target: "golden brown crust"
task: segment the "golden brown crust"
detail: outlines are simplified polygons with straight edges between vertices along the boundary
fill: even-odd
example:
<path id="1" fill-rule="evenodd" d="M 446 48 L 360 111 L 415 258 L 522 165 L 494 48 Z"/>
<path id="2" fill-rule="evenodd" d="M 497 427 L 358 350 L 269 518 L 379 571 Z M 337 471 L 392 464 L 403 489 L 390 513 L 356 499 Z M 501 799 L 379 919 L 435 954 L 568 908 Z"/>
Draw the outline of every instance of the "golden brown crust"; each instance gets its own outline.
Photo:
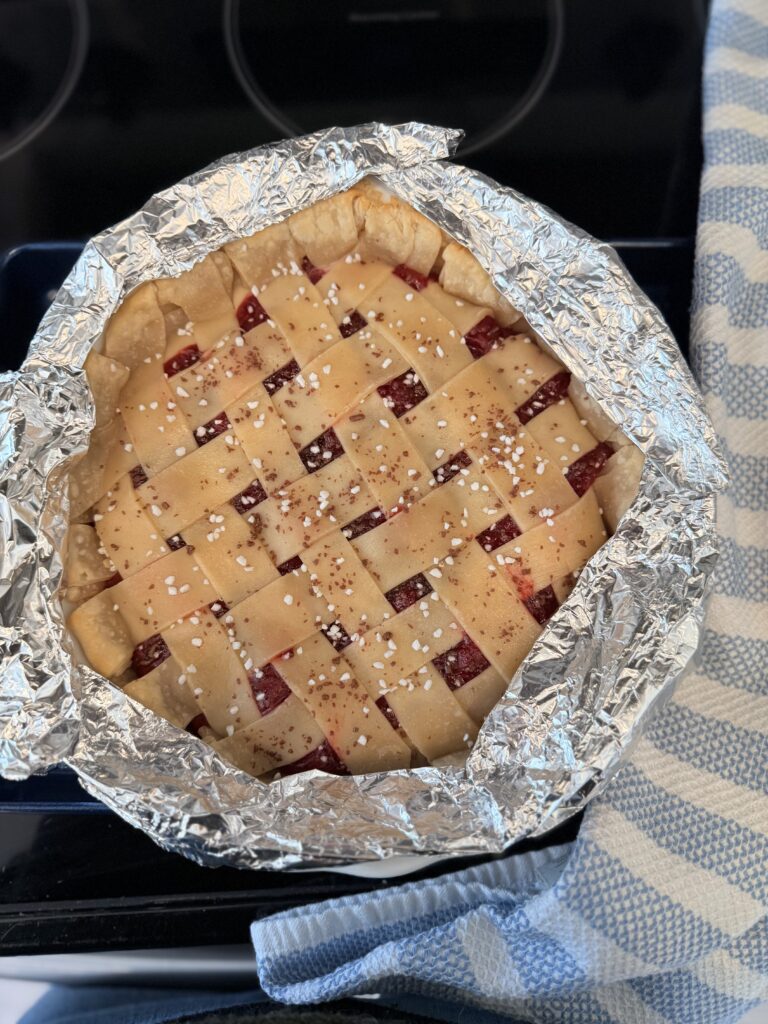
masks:
<path id="1" fill-rule="evenodd" d="M 121 391 L 130 376 L 130 371 L 128 367 L 95 351 L 91 351 L 86 360 L 84 367 L 93 398 L 95 411 L 95 427 L 103 427 L 115 417 Z"/>
<path id="2" fill-rule="evenodd" d="M 358 247 L 363 259 L 384 262 L 394 265 L 404 264 L 423 274 L 428 275 L 436 262 L 442 243 L 442 234 L 439 228 L 425 217 L 394 196 L 384 196 L 378 191 L 369 187 L 362 190 L 356 201 L 356 214 L 360 227 Z"/>
<path id="3" fill-rule="evenodd" d="M 105 582 L 115 575 L 116 569 L 102 545 L 96 530 L 90 525 L 73 523 L 69 527 L 65 549 L 63 587 L 82 587 Z"/>
<path id="4" fill-rule="evenodd" d="M 493 285 L 489 276 L 482 268 L 477 260 L 467 249 L 455 242 L 451 242 L 442 250 L 442 267 L 439 278 L 440 285 L 448 292 L 481 306 L 488 306 L 502 325 L 514 325 L 520 318 L 521 314 L 498 291 Z"/>
<path id="5" fill-rule="evenodd" d="M 644 458 L 639 449 L 631 444 L 620 447 L 607 463 L 606 470 L 595 482 L 595 489 L 603 516 L 610 531 L 615 532 L 619 522 L 632 503 L 637 494 L 644 464 Z"/>
<path id="6" fill-rule="evenodd" d="M 359 229 L 355 190 L 350 190 L 322 201 L 290 217 L 287 223 L 292 237 L 299 251 L 306 255 L 316 267 L 325 267 L 354 249 L 358 240 Z"/>
<path id="7" fill-rule="evenodd" d="M 148 708 L 158 715 L 179 728 L 185 728 L 199 712 L 197 701 L 188 687 L 179 685 L 178 674 L 170 661 L 165 661 L 145 676 L 127 683 L 123 688 L 127 696 Z"/>
<path id="8" fill-rule="evenodd" d="M 158 303 L 156 286 L 153 281 L 141 285 L 127 296 L 110 319 L 105 329 L 103 345 L 104 355 L 133 369 L 141 364 L 145 358 L 154 357 L 165 350 L 165 327 L 162 313 Z"/>
<path id="9" fill-rule="evenodd" d="M 244 290 L 254 288 L 257 293 L 273 279 L 273 271 L 281 265 L 287 268 L 293 262 L 300 261 L 303 255 L 298 245 L 291 234 L 288 223 L 285 221 L 266 228 L 254 235 L 225 244 L 223 251 L 230 259 L 235 269 L 240 287 Z"/>

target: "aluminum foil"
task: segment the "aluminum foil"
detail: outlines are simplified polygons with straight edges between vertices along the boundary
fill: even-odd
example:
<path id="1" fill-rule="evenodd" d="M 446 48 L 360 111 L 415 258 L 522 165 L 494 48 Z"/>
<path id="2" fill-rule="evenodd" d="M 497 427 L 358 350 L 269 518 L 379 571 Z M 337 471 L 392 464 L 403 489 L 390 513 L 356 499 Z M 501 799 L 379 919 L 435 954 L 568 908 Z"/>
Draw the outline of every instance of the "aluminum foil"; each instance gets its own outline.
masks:
<path id="1" fill-rule="evenodd" d="M 414 123 L 337 128 L 230 156 L 151 199 L 139 213 L 90 241 L 41 323 L 21 372 L 0 378 L 0 516 L 0 640 L 3 662 L 0 683 L 0 772 L 16 780 L 62 761 L 75 769 L 85 788 L 164 847 L 206 864 L 277 868 L 355 862 L 409 853 L 491 853 L 563 821 L 603 788 L 659 699 L 667 694 L 697 647 L 716 548 L 713 493 L 726 483 L 726 470 L 696 387 L 659 312 L 633 283 L 614 252 L 525 197 L 469 169 L 445 162 L 460 141 L 461 132 Z M 647 454 L 640 492 L 615 534 L 590 562 L 571 597 L 546 628 L 487 721 L 466 764 L 339 779 L 314 772 L 264 786 L 220 760 L 213 750 L 132 702 L 92 670 L 76 664 L 56 594 L 62 568 L 59 554 L 66 527 L 66 464 L 86 447 L 93 414 L 82 363 L 123 296 L 142 281 L 180 273 L 213 250 L 354 184 L 368 174 L 409 202 L 473 252 L 500 288 L 616 424 Z"/>

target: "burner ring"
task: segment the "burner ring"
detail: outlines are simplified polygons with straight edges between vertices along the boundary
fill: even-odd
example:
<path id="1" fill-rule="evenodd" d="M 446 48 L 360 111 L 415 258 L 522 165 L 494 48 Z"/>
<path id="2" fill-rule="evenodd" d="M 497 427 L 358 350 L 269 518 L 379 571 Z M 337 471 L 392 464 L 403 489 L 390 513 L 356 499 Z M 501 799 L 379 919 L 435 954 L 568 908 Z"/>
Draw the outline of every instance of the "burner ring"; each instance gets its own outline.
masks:
<path id="1" fill-rule="evenodd" d="M 242 89 L 255 108 L 279 131 L 290 136 L 298 135 L 304 133 L 304 129 L 289 118 L 277 107 L 272 102 L 258 85 L 251 72 L 241 44 L 240 23 L 240 0 L 224 0 L 222 11 L 223 15 L 223 32 L 226 49 L 231 67 Z"/>
<path id="2" fill-rule="evenodd" d="M 463 157 L 481 151 L 509 133 L 533 110 L 550 84 L 561 57 L 565 30 L 564 0 L 546 0 L 547 23 L 548 27 L 546 47 L 540 63 L 525 92 L 506 114 L 464 142 L 458 149 L 458 155 Z M 302 134 L 307 130 L 290 118 L 272 102 L 254 78 L 241 44 L 240 21 L 240 0 L 224 0 L 222 9 L 224 42 L 231 67 L 243 91 L 253 105 L 271 125 L 284 134 L 291 136 Z"/>
<path id="3" fill-rule="evenodd" d="M 546 48 L 541 61 L 526 91 L 506 115 L 459 147 L 458 154 L 464 156 L 481 151 L 511 132 L 536 106 L 550 84 L 560 60 L 563 48 L 565 23 L 563 0 L 547 0 L 547 20 L 548 28 Z"/>
<path id="4" fill-rule="evenodd" d="M 87 0 L 66 0 L 71 11 L 73 34 L 67 65 L 60 83 L 52 98 L 39 115 L 6 145 L 0 149 L 0 162 L 13 156 L 36 138 L 52 123 L 71 96 L 80 78 L 89 46 L 90 27 L 87 5 Z"/>

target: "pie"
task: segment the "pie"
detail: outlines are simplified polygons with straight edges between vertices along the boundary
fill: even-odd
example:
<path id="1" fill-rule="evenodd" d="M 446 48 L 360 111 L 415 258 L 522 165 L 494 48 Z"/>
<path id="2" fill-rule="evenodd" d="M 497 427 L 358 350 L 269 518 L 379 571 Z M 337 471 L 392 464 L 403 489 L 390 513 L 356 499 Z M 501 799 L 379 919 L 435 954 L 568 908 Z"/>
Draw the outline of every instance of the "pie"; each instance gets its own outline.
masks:
<path id="1" fill-rule="evenodd" d="M 480 726 L 583 568 L 628 504 L 626 480 L 637 481 L 637 451 L 602 417 L 468 252 L 411 207 L 364 184 L 209 255 L 180 277 L 145 283 L 127 295 L 85 365 L 96 408 L 90 448 L 70 470 L 71 517 L 63 585 L 69 626 L 89 665 L 146 707 L 213 746 L 224 759 L 265 780 L 314 768 L 343 775 L 415 767 L 472 747 Z"/>

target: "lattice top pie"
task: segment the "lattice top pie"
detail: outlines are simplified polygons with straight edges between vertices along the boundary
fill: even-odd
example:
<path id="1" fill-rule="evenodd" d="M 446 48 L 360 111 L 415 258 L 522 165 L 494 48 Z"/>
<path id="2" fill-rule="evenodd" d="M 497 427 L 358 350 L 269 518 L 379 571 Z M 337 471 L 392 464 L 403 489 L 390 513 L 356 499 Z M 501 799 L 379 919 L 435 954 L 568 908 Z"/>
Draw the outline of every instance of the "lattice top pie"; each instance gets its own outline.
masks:
<path id="1" fill-rule="evenodd" d="M 270 778 L 311 768 L 354 773 L 417 766 L 471 746 L 481 724 L 582 568 L 606 537 L 603 510 L 611 527 L 627 502 L 615 495 L 633 457 L 613 426 L 589 412 L 563 367 L 537 344 L 529 327 L 497 292 L 472 256 L 408 206 L 362 186 L 214 253 L 179 278 L 146 283 L 131 293 L 106 326 L 102 354 L 92 353 L 85 364 L 97 408 L 90 448 L 70 473 L 72 516 L 65 570 L 65 597 L 76 606 L 68 621 L 90 664 L 156 713 L 212 744 L 223 757 L 256 776 Z"/>

